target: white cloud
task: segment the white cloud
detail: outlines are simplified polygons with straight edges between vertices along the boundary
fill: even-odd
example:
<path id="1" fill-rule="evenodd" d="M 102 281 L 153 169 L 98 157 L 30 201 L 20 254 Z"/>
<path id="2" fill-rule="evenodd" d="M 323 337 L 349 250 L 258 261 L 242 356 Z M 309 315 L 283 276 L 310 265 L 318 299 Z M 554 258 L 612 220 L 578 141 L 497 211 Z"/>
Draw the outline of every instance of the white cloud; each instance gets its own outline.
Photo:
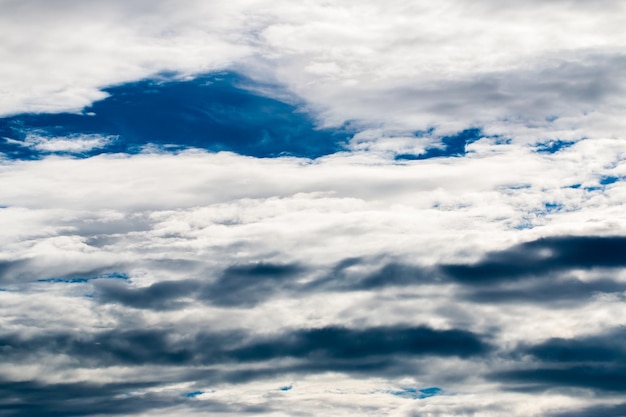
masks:
<path id="1" fill-rule="evenodd" d="M 424 5 L 398 1 L 350 4 L 312 1 L 303 3 L 251 1 L 222 2 L 116 1 L 97 5 L 67 0 L 54 3 L 5 0 L 3 4 L 2 35 L 5 47 L 0 51 L 2 61 L 0 114 L 13 114 L 26 111 L 75 111 L 104 96 L 100 89 L 109 85 L 136 80 L 167 70 L 191 74 L 221 69 L 236 69 L 262 81 L 275 81 L 303 99 L 322 125 L 340 124 L 352 120 L 369 127 L 381 125 L 387 129 L 419 130 L 435 126 L 442 135 L 476 125 L 491 129 L 491 125 L 506 120 L 500 127 L 501 134 L 513 135 L 538 124 L 545 136 L 577 128 L 581 136 L 594 137 L 598 127 L 604 135 L 619 135 L 624 131 L 618 109 L 624 109 L 623 49 L 626 43 L 620 21 L 623 3 L 604 1 L 601 7 L 590 8 L 578 2 L 495 2 L 486 0 L 471 3 L 450 0 Z M 556 123 L 545 122 L 545 118 L 558 118 Z M 594 121 L 601 114 L 601 124 Z"/>
<path id="2" fill-rule="evenodd" d="M 26 135 L 22 146 L 29 147 L 39 151 L 54 153 L 60 152 L 65 153 L 81 153 L 103 148 L 113 142 L 117 138 L 112 136 L 90 135 L 78 135 L 67 137 L 48 137 L 30 133 Z"/>
<path id="3" fill-rule="evenodd" d="M 245 27 L 240 10 L 244 3 L 216 2 L 209 5 L 202 2 L 191 2 L 185 7 L 170 1 L 114 1 L 103 4 L 87 4 L 78 1 L 66 0 L 52 4 L 44 1 L 25 2 L 4 0 L 0 6 L 3 11 L 1 19 L 3 47 L 0 51 L 0 58 L 6 63 L 1 70 L 0 90 L 3 94 L 0 103 L 0 113 L 77 111 L 94 101 L 106 97 L 99 89 L 110 85 L 136 80 L 165 71 L 179 71 L 183 73 L 198 73 L 226 67 L 232 64 L 233 60 L 246 54 L 248 47 L 237 41 L 237 33 Z"/>

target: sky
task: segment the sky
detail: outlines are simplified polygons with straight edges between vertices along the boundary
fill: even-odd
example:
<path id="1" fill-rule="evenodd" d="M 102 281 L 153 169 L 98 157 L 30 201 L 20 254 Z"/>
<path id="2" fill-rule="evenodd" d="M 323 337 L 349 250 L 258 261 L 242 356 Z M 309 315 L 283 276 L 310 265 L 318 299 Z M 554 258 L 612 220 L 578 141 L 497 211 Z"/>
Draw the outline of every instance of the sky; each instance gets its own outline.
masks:
<path id="1" fill-rule="evenodd" d="M 625 1 L 619 0 L 336 1 L 332 0 L 111 0 L 100 2 L 69 0 L 0 0 L 0 415 L 8 417 L 331 416 L 466 417 L 622 417 L 626 415 L 626 62 Z"/>

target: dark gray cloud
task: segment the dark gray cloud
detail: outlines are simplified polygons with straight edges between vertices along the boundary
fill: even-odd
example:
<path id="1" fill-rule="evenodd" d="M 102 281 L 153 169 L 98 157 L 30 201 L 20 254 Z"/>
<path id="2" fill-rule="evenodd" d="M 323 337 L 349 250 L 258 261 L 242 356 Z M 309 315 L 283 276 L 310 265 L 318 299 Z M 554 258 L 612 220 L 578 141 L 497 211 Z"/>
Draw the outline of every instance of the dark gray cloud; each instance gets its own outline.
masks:
<path id="1" fill-rule="evenodd" d="M 117 364 L 134 365 L 157 363 L 168 365 L 182 364 L 191 362 L 193 358 L 193 352 L 189 349 L 175 345 L 170 338 L 175 333 L 159 330 L 112 330 L 93 334 L 83 334 L 78 332 L 48 333 L 26 338 L 16 334 L 8 334 L 0 337 L 0 346 L 4 354 L 4 360 L 23 361 L 34 356 L 48 354 L 59 355 L 64 354 L 76 359 L 81 365 L 96 366 L 112 366 Z"/>
<path id="2" fill-rule="evenodd" d="M 617 293 L 626 291 L 626 283 L 616 281 L 608 279 L 602 279 L 591 281 L 584 281 L 572 278 L 561 279 L 553 276 L 550 280 L 540 279 L 530 279 L 520 285 L 508 286 L 495 286 L 495 288 L 481 288 L 474 290 L 467 290 L 461 297 L 473 302 L 498 304 L 505 303 L 531 303 L 548 305 L 554 307 L 566 306 L 590 299 L 594 294 L 603 293 Z"/>
<path id="3" fill-rule="evenodd" d="M 37 415 L 49 417 L 77 416 L 98 414 L 106 409 L 108 413 L 114 415 L 127 413 L 132 414 L 148 409 L 174 405 L 173 401 L 146 395 L 141 398 L 124 398 L 124 395 L 136 390 L 151 387 L 150 383 L 126 383 L 104 384 L 100 385 L 83 383 L 47 384 L 34 381 L 24 381 L 20 382 L 2 381 L 0 385 L 0 409 L 3 416 L 17 417 Z M 112 402 L 111 399 L 117 396 L 121 397 L 118 401 Z"/>
<path id="4" fill-rule="evenodd" d="M 514 389 L 518 389 L 522 391 L 543 391 L 552 390 L 556 387 L 569 387 L 584 388 L 598 391 L 621 392 L 626 392 L 626 366 L 603 365 L 605 366 L 577 365 L 573 366 L 553 366 L 528 369 L 521 369 L 494 373 L 489 376 L 494 380 L 508 384 Z"/>
<path id="5" fill-rule="evenodd" d="M 242 307 L 249 308 L 277 297 L 300 297 L 319 292 L 371 291 L 383 288 L 455 283 L 461 285 L 456 294 L 458 298 L 477 303 L 500 303 L 523 302 L 561 307 L 587 300 L 597 293 L 620 293 L 626 290 L 626 283 L 610 278 L 610 272 L 605 272 L 605 277 L 585 281 L 566 274 L 574 270 L 610 269 L 626 265 L 626 237 L 561 236 L 545 238 L 523 243 L 504 250 L 487 253 L 480 261 L 469 264 L 445 264 L 429 267 L 392 262 L 380 264 L 380 259 L 347 258 L 313 280 L 303 281 L 304 273 L 315 272 L 312 267 L 296 264 L 258 263 L 228 267 L 215 278 L 160 281 L 147 287 L 135 288 L 124 282 L 108 280 L 94 280 L 98 300 L 103 303 L 118 303 L 135 308 L 168 310 L 180 308 L 191 300 L 223 307 Z"/>
<path id="6" fill-rule="evenodd" d="M 496 373 L 491 376 L 497 380 L 510 384 L 522 386 L 524 390 L 545 390 L 557 387 L 573 387 L 604 391 L 626 392 L 626 330 L 622 328 L 616 328 L 604 333 L 567 339 L 563 338 L 552 338 L 538 344 L 521 346 L 512 353 L 518 359 L 523 356 L 531 357 L 534 361 L 534 365 L 526 365 L 524 369 L 517 369 Z"/>
<path id="7" fill-rule="evenodd" d="M 622 417 L 626 416 L 626 403 L 620 403 L 622 404 L 608 405 L 602 405 L 587 407 L 580 410 L 569 410 L 566 412 L 561 412 L 549 414 L 549 417 Z"/>
<path id="8" fill-rule="evenodd" d="M 120 366 L 142 369 L 166 367 L 173 371 L 153 386 L 184 382 L 202 386 L 224 383 L 235 384 L 329 372 L 390 378 L 411 377 L 431 372 L 423 365 L 432 358 L 488 361 L 496 354 L 510 362 L 506 368 L 493 367 L 478 377 L 501 383 L 504 389 L 528 392 L 581 389 L 610 394 L 626 392 L 626 333 L 618 329 L 606 334 L 568 339 L 549 339 L 537 345 L 521 345 L 511 351 L 494 345 L 491 336 L 475 333 L 462 327 L 444 330 L 421 326 L 394 325 L 356 328 L 333 325 L 285 330 L 269 334 L 253 334 L 243 330 L 213 331 L 208 326 L 202 329 L 179 326 L 144 328 L 123 318 L 116 328 L 103 331 L 40 331 L 30 334 L 6 333 L 0 337 L 1 360 L 7 364 L 30 363 L 51 356 L 70 358 L 77 367 L 99 369 Z M 596 293 L 614 293 L 626 290 L 626 285 L 609 278 L 612 270 L 625 265 L 626 238 L 562 236 L 536 240 L 486 254 L 475 263 L 424 266 L 385 261 L 384 257 L 346 259 L 325 270 L 301 264 L 255 263 L 230 266 L 213 276 L 199 265 L 182 263 L 183 273 L 195 278 L 157 282 L 145 287 L 133 287 L 130 280 L 95 279 L 88 282 L 95 287 L 95 300 L 102 304 L 117 303 L 124 307 L 162 311 L 180 310 L 190 303 L 200 302 L 220 307 L 250 308 L 279 297 L 305 297 L 311 294 L 356 291 L 376 292 L 381 289 L 456 284 L 448 297 L 479 303 L 524 303 L 551 306 L 583 301 Z M 75 392 L 79 399 L 84 395 L 86 405 L 63 408 L 62 403 L 49 403 L 50 415 L 91 415 L 91 407 L 105 404 L 108 389 L 112 398 L 120 395 L 112 384 L 99 396 Z M 2 404 L 10 417 L 38 413 L 34 394 L 11 394 L 16 400 Z M 182 406 L 186 401 L 176 396 L 145 394 L 145 410 Z M 132 414 L 136 405 L 134 396 L 127 396 L 109 414 Z M 601 269 L 604 277 L 583 282 L 575 277 L 575 270 Z M 177 269 L 166 262 L 164 272 Z M 217 403 L 210 405 L 218 411 L 222 405 Z M 65 388 L 71 394 L 72 385 Z"/>
<path id="9" fill-rule="evenodd" d="M 200 402 L 192 401 L 185 397 L 182 392 L 165 393 L 145 392 L 139 395 L 135 392 L 160 386 L 162 381 L 97 384 L 89 383 L 46 383 L 34 381 L 13 382 L 9 381 L 0 381 L 0 415 L 7 417 L 29 417 L 33 416 L 50 417 L 88 416 L 99 415 L 132 415 L 154 410 L 178 407 L 179 413 L 182 408 L 200 408 L 205 412 L 215 413 L 226 412 L 248 413 L 252 414 L 268 410 L 261 407 L 249 407 L 204 400 Z"/>
<path id="10" fill-rule="evenodd" d="M 179 299 L 193 294 L 202 287 L 202 283 L 196 280 L 164 281 L 155 283 L 145 288 L 133 288 L 129 287 L 128 283 L 115 280 L 99 280 L 94 284 L 97 291 L 99 301 L 105 303 L 119 303 L 130 307 L 137 308 L 164 310 L 180 308 L 185 304 Z"/>
<path id="11" fill-rule="evenodd" d="M 190 298 L 222 307 L 251 307 L 268 299 L 294 289 L 298 286 L 296 281 L 306 269 L 297 264 L 281 264 L 259 263 L 257 264 L 232 266 L 223 271 L 217 279 L 208 278 L 204 280 L 195 279 L 158 282 L 146 287 L 132 288 L 127 283 L 101 280 L 95 283 L 99 301 L 105 303 L 120 303 L 130 307 L 163 310 L 181 308 L 185 303 L 181 298 Z"/>
<path id="12" fill-rule="evenodd" d="M 217 281 L 206 287 L 202 291 L 201 298 L 216 305 L 225 306 L 252 306 L 269 298 L 283 293 L 297 285 L 296 280 L 304 270 L 302 266 L 295 264 L 286 264 L 282 265 L 265 263 L 253 264 L 255 265 L 234 266 L 226 269 Z"/>
<path id="13" fill-rule="evenodd" d="M 626 289 L 626 284 L 607 278 L 585 281 L 559 275 L 577 269 L 617 268 L 626 266 L 626 237 L 560 236 L 544 238 L 524 243 L 506 249 L 487 253 L 478 262 L 465 264 L 442 264 L 429 267 L 392 262 L 379 266 L 372 265 L 376 260 L 361 258 L 350 258 L 338 263 L 329 274 L 305 287 L 310 290 L 341 291 L 352 291 L 373 290 L 378 288 L 454 282 L 464 286 L 487 285 L 490 288 L 481 288 L 468 293 L 467 298 L 477 301 L 505 302 L 510 301 L 535 301 L 539 302 L 558 299 L 580 299 L 588 297 L 595 292 L 618 292 Z M 349 272 L 349 268 L 355 266 L 365 267 L 358 273 Z M 519 285 L 506 287 L 505 283 Z M 523 280 L 522 286 L 516 283 Z"/>
<path id="14" fill-rule="evenodd" d="M 461 284 L 458 294 L 459 298 L 478 303 L 500 303 L 523 302 L 558 306 L 586 300 L 598 293 L 618 293 L 626 290 L 626 283 L 610 278 L 610 272 L 605 273 L 605 277 L 584 281 L 566 274 L 578 269 L 586 270 L 619 268 L 626 265 L 626 237 L 561 236 L 544 238 L 516 245 L 507 249 L 487 253 L 478 262 L 466 264 L 444 264 L 428 267 L 391 262 L 378 266 L 370 265 L 375 261 L 363 258 L 350 258 L 339 263 L 325 276 L 305 286 L 307 291 L 370 291 L 381 288 L 453 283 Z M 355 265 L 361 267 L 361 272 L 355 273 L 348 270 Z"/>
<path id="15" fill-rule="evenodd" d="M 601 363 L 612 363 L 617 362 L 626 364 L 626 329 L 622 328 L 618 328 L 604 333 L 600 334 L 568 339 L 562 338 L 551 338 L 542 343 L 531 346 L 523 346 L 519 348 L 518 353 L 530 355 L 537 359 L 545 362 L 578 363 L 584 362 Z"/>
<path id="16" fill-rule="evenodd" d="M 611 237 L 563 236 L 544 238 L 520 244 L 508 249 L 489 253 L 479 262 L 472 264 L 450 264 L 441 266 L 440 270 L 453 280 L 465 284 L 491 284 L 501 281 L 508 281 L 535 276 L 542 276 L 547 277 L 551 273 L 557 273 L 574 269 L 613 268 L 626 266 L 626 237 L 619 236 Z"/>
<path id="17" fill-rule="evenodd" d="M 24 260 L 8 260 L 6 261 L 0 261 L 0 282 L 4 282 L 9 280 L 17 269 L 25 264 L 27 262 Z"/>
<path id="18" fill-rule="evenodd" d="M 348 258 L 336 264 L 328 274 L 304 286 L 302 291 L 364 291 L 373 290 L 385 287 L 400 287 L 431 283 L 435 281 L 437 275 L 435 270 L 415 265 L 409 265 L 396 262 L 390 262 L 381 266 L 371 265 L 372 260 L 365 258 Z M 364 267 L 364 271 L 356 273 L 349 272 L 349 268 L 354 266 Z"/>
<path id="19" fill-rule="evenodd" d="M 53 356 L 70 357 L 75 367 L 98 369 L 121 366 L 136 368 L 138 379 L 129 378 L 125 383 L 47 383 L 39 381 L 0 381 L 0 414 L 10 417 L 40 416 L 79 416 L 98 415 L 106 408 L 106 415 L 130 415 L 151 410 L 179 407 L 200 407 L 205 412 L 221 412 L 254 413 L 268 410 L 209 401 L 196 402 L 184 397 L 185 392 L 153 391 L 166 385 L 185 382 L 197 387 L 226 383 L 244 383 L 276 377 L 294 377 L 330 371 L 367 376 L 413 376 L 421 372 L 414 359 L 434 357 L 458 357 L 473 360 L 489 353 L 490 347 L 481 336 L 464 330 L 438 330 L 425 327 L 398 327 L 389 326 L 358 329 L 334 327 L 289 331 L 269 336 L 254 336 L 240 331 L 187 333 L 181 329 L 116 329 L 90 334 L 77 332 L 49 333 L 28 337 L 16 333 L 0 336 L 1 364 L 29 363 Z M 151 377 L 147 370 L 165 366 L 171 369 L 166 374 Z"/>
<path id="20" fill-rule="evenodd" d="M 485 354 L 491 349 L 481 336 L 464 330 L 437 330 L 426 327 L 380 327 L 360 329 L 352 329 L 341 327 L 320 328 L 287 332 L 264 338 L 255 338 L 238 331 L 189 334 L 173 329 L 151 329 L 113 330 L 91 334 L 57 333 L 24 338 L 16 334 L 8 334 L 0 337 L 0 344 L 6 360 L 23 360 L 38 353 L 66 354 L 86 365 L 102 366 L 125 365 L 208 365 L 227 362 L 247 363 L 268 361 L 286 358 L 295 358 L 305 362 L 309 361 L 317 366 L 324 362 L 341 361 L 348 365 L 356 360 L 367 358 L 406 356 L 455 356 L 463 358 Z"/>
<path id="21" fill-rule="evenodd" d="M 409 356 L 423 355 L 470 357 L 484 354 L 489 351 L 489 346 L 478 335 L 462 330 L 436 330 L 426 327 L 379 327 L 360 330 L 340 327 L 327 327 L 318 329 L 302 330 L 285 335 L 254 343 L 234 351 L 233 356 L 239 361 L 250 361 L 267 360 L 279 357 L 313 358 L 317 361 L 327 359 L 351 360 L 369 357 L 403 355 Z"/>
<path id="22" fill-rule="evenodd" d="M 114 274 L 118 274 L 120 270 L 124 270 L 126 266 L 120 263 L 94 262 L 94 265 L 77 265 L 70 263 L 60 263 L 50 266 L 42 266 L 37 258 L 28 258 L 3 261 L 0 262 L 0 283 L 9 284 L 32 283 L 30 282 L 45 280 L 70 280 L 81 279 L 88 280 Z"/>

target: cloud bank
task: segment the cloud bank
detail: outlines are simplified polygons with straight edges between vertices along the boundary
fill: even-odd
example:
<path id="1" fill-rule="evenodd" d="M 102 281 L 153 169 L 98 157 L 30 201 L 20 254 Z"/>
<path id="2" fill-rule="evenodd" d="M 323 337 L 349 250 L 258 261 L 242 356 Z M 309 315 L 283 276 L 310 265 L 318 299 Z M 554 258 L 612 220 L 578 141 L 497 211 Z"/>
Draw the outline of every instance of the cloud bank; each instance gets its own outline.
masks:
<path id="1" fill-rule="evenodd" d="M 620 416 L 624 414 L 626 262 L 624 76 L 623 4 L 615 1 L 442 1 L 433 4 L 315 1 L 112 1 L 101 3 L 0 0 L 0 289 L 0 414 L 10 416 L 336 415 L 425 416 Z"/>

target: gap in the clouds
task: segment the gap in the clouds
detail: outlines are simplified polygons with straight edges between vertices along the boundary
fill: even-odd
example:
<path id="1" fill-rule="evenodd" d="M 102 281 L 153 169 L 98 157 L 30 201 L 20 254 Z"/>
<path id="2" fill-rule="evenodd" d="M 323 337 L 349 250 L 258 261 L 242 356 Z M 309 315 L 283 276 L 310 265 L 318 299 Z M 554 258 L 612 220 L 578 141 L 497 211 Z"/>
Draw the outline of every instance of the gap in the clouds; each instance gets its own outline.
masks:
<path id="1" fill-rule="evenodd" d="M 388 391 L 392 395 L 404 398 L 413 399 L 424 399 L 432 397 L 441 394 L 443 390 L 438 387 L 431 387 L 422 389 L 410 388 L 401 388 L 400 390 Z"/>
<path id="2" fill-rule="evenodd" d="M 555 202 L 544 202 L 541 208 L 531 210 L 523 217 L 521 221 L 513 226 L 514 229 L 519 230 L 526 230 L 533 229 L 537 220 L 547 216 L 561 212 L 565 210 L 565 205 L 561 203 Z"/>
<path id="3" fill-rule="evenodd" d="M 441 139 L 441 146 L 437 147 L 427 148 L 422 154 L 409 154 L 407 153 L 395 155 L 395 160 L 422 160 L 440 157 L 454 157 L 465 156 L 467 152 L 466 146 L 478 140 L 482 137 L 482 130 L 478 128 L 471 128 L 462 131 L 454 135 L 446 136 Z"/>
<path id="4" fill-rule="evenodd" d="M 540 213 L 542 214 L 550 214 L 555 213 L 560 211 L 564 208 L 564 204 L 547 202 L 545 203 L 544 204 L 544 208 L 543 212 Z"/>
<path id="5" fill-rule="evenodd" d="M 194 391 L 192 392 L 186 393 L 183 395 L 187 398 L 194 398 L 203 394 L 205 393 L 202 391 Z"/>
<path id="6" fill-rule="evenodd" d="M 91 277 L 57 277 L 41 279 L 36 280 L 35 282 L 40 283 L 56 283 L 75 284 L 86 283 L 93 280 L 102 279 L 116 279 L 120 280 L 129 281 L 130 277 L 124 273 L 115 272 L 111 273 L 103 274 Z"/>
<path id="7" fill-rule="evenodd" d="M 584 187 L 584 190 L 588 192 L 601 191 L 605 190 L 606 187 L 621 181 L 625 178 L 621 177 L 606 175 L 600 177 L 598 181 L 599 185 L 595 186 L 590 186 Z"/>
<path id="8" fill-rule="evenodd" d="M 602 178 L 601 176 L 599 183 L 604 186 L 613 184 L 619 181 L 620 179 L 619 177 L 613 176 L 603 176 Z"/>
<path id="9" fill-rule="evenodd" d="M 540 143 L 536 145 L 536 151 L 539 153 L 545 153 L 554 154 L 575 144 L 577 142 L 573 141 L 555 140 L 551 140 L 546 142 Z"/>
<path id="10" fill-rule="evenodd" d="M 249 156 L 264 157 L 292 156 L 314 158 L 341 151 L 351 136 L 346 129 L 318 129 L 312 120 L 296 106 L 258 93 L 263 87 L 233 72 L 200 76 L 191 80 L 152 79 L 111 87 L 104 90 L 110 96 L 85 108 L 82 113 L 36 114 L 22 114 L 0 119 L 0 151 L 13 160 L 37 159 L 50 154 L 69 155 L 87 157 L 103 153 L 139 153 L 149 144 L 156 145 L 165 151 L 175 151 L 188 148 L 199 148 L 211 151 L 229 151 Z"/>

